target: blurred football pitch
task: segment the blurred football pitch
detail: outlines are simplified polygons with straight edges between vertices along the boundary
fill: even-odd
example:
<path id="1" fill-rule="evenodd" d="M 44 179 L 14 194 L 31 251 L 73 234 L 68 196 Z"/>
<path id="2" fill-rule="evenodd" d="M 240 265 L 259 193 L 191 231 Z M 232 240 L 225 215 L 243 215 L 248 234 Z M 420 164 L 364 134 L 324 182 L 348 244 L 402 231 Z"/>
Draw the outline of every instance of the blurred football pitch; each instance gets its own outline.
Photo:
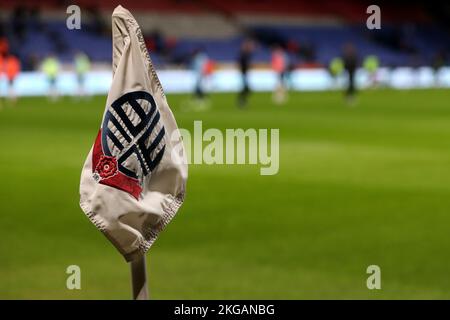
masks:
<path id="1" fill-rule="evenodd" d="M 194 120 L 203 120 L 203 128 L 280 128 L 280 172 L 273 176 L 259 176 L 259 165 L 190 165 L 186 202 L 176 217 L 162 234 L 148 255 L 150 290 L 153 299 L 222 299 L 409 298 L 450 298 L 450 91 L 438 90 L 397 91 L 373 90 L 361 93 L 356 107 L 347 107 L 340 92 L 293 93 L 285 106 L 272 105 L 270 93 L 253 95 L 246 110 L 236 109 L 234 94 L 211 95 L 211 109 L 199 112 L 183 111 L 181 106 L 190 98 L 186 95 L 169 95 L 168 99 L 180 127 L 190 129 Z M 0 113 L 0 298 L 39 299 L 129 299 L 131 294 L 129 267 L 108 241 L 84 216 L 78 204 L 78 193 L 80 170 L 97 133 L 105 104 L 105 97 L 95 97 L 85 102 L 64 97 L 55 104 L 44 98 L 21 98 L 15 108 L 4 106 Z M 72 264 L 81 266 L 81 290 L 66 290 L 66 267 Z M 366 268 L 373 264 L 381 266 L 382 290 L 366 289 Z"/>

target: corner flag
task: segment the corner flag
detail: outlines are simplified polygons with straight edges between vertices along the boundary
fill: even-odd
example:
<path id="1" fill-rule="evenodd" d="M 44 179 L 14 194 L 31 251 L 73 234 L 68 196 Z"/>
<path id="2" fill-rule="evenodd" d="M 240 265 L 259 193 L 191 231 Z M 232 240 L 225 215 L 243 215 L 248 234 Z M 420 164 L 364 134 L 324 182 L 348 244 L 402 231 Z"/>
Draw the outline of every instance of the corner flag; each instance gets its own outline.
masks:
<path id="1" fill-rule="evenodd" d="M 106 236 L 128 261 L 136 260 L 149 249 L 161 231 L 172 219 L 184 200 L 187 175 L 187 162 L 176 122 L 166 100 L 164 93 L 149 56 L 139 26 L 130 12 L 119 5 L 114 11 L 112 17 L 113 53 L 113 77 L 100 130 L 82 169 L 80 188 L 80 206 L 87 216 Z"/>

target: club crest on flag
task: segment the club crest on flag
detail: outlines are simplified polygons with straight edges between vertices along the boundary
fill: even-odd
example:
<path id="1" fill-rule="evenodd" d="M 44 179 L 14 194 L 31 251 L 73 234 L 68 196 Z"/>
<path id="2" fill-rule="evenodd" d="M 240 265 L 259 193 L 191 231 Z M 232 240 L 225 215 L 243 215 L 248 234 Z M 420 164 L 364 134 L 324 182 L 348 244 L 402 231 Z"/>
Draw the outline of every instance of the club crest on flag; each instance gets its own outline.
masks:
<path id="1" fill-rule="evenodd" d="M 160 115 L 152 95 L 144 91 L 133 91 L 125 94 L 113 102 L 106 112 L 102 126 L 95 142 L 92 157 L 93 178 L 99 183 L 113 187 L 127 192 L 138 199 L 141 192 L 143 179 L 153 171 L 160 162 L 164 154 L 165 146 L 164 140 L 165 128 L 160 122 Z"/>

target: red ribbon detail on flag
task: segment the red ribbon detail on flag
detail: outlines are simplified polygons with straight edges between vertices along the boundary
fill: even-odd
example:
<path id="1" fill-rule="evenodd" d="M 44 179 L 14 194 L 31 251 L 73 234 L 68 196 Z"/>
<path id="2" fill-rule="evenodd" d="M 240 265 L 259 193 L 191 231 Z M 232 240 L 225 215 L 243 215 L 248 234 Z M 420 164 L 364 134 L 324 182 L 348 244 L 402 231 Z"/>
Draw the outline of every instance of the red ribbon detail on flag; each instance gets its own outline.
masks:
<path id="1" fill-rule="evenodd" d="M 117 159 L 112 156 L 108 156 L 104 155 L 101 142 L 101 134 L 102 130 L 100 129 L 93 147 L 92 162 L 93 174 L 97 174 L 99 179 L 98 183 L 119 189 L 128 193 L 137 199 L 139 199 L 139 195 L 141 194 L 142 190 L 138 179 L 127 176 L 118 170 Z"/>

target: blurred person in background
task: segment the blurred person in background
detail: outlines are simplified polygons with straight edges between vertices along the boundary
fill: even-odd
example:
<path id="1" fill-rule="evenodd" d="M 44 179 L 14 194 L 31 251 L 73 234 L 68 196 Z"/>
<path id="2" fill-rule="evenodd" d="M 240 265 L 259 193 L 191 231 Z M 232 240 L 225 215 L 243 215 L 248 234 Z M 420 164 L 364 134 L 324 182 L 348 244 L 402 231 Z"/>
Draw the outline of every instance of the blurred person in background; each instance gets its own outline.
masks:
<path id="1" fill-rule="evenodd" d="M 370 87 L 375 87 L 378 83 L 378 77 L 379 61 L 377 56 L 373 55 L 369 55 L 364 59 L 363 66 L 369 77 L 369 83 Z"/>
<path id="2" fill-rule="evenodd" d="M 241 46 L 239 55 L 238 59 L 239 69 L 241 74 L 242 84 L 241 89 L 238 96 L 238 104 L 240 108 L 246 106 L 248 98 L 250 91 L 248 80 L 248 71 L 250 67 L 252 55 L 254 48 L 254 44 L 252 40 L 244 40 Z"/>
<path id="3" fill-rule="evenodd" d="M 207 70 L 209 62 L 209 59 L 203 48 L 198 48 L 193 52 L 192 65 L 192 69 L 195 75 L 194 97 L 195 97 L 196 108 L 203 109 L 207 107 L 205 100 L 204 80 L 205 80 L 207 74 Z"/>
<path id="4" fill-rule="evenodd" d="M 272 96 L 273 100 L 276 104 L 281 104 L 285 102 L 287 98 L 287 92 L 286 81 L 289 63 L 288 62 L 288 58 L 286 53 L 280 45 L 278 45 L 273 48 L 271 62 L 272 69 L 277 75 L 278 81 L 276 85 Z"/>
<path id="5" fill-rule="evenodd" d="M 0 54 L 0 110 L 3 106 L 3 99 L 2 90 L 3 92 L 2 84 L 5 71 L 4 64 L 4 55 L 2 54 Z"/>
<path id="6" fill-rule="evenodd" d="M 342 58 L 344 63 L 344 67 L 348 75 L 348 80 L 346 92 L 346 100 L 349 105 L 353 105 L 355 101 L 356 88 L 355 81 L 355 75 L 358 63 L 358 58 L 356 50 L 352 43 L 344 45 L 343 56 Z"/>
<path id="7" fill-rule="evenodd" d="M 9 101 L 13 104 L 17 101 L 14 89 L 14 81 L 19 73 L 20 71 L 20 63 L 18 58 L 13 55 L 9 53 L 9 41 L 4 37 L 0 37 L 0 82 L 4 79 L 6 84 L 6 91 L 4 95 L 8 97 Z M 0 99 L 0 108 L 3 103 Z"/>
<path id="8" fill-rule="evenodd" d="M 329 71 L 333 79 L 333 87 L 338 89 L 339 85 L 339 77 L 343 74 L 344 70 L 344 63 L 341 57 L 336 57 L 331 60 L 331 61 L 329 65 Z"/>
<path id="9" fill-rule="evenodd" d="M 20 72 L 20 63 L 19 59 L 15 56 L 11 54 L 9 54 L 4 57 L 3 62 L 3 69 L 6 76 L 8 89 L 7 89 L 9 101 L 13 104 L 15 104 L 17 100 L 16 93 L 15 95 L 14 83 L 17 76 Z"/>
<path id="10" fill-rule="evenodd" d="M 56 101 L 57 100 L 59 95 L 58 92 L 56 83 L 57 81 L 57 77 L 59 73 L 60 69 L 60 65 L 59 61 L 56 56 L 52 55 L 48 55 L 43 61 L 41 67 L 43 72 L 46 76 L 48 81 L 49 87 L 48 96 L 52 101 Z"/>
<path id="11" fill-rule="evenodd" d="M 85 84 L 85 80 L 87 72 L 89 72 L 91 66 L 89 57 L 84 53 L 80 51 L 79 51 L 75 54 L 74 59 L 75 69 L 77 77 L 78 87 L 78 97 L 82 97 L 86 96 Z"/>

